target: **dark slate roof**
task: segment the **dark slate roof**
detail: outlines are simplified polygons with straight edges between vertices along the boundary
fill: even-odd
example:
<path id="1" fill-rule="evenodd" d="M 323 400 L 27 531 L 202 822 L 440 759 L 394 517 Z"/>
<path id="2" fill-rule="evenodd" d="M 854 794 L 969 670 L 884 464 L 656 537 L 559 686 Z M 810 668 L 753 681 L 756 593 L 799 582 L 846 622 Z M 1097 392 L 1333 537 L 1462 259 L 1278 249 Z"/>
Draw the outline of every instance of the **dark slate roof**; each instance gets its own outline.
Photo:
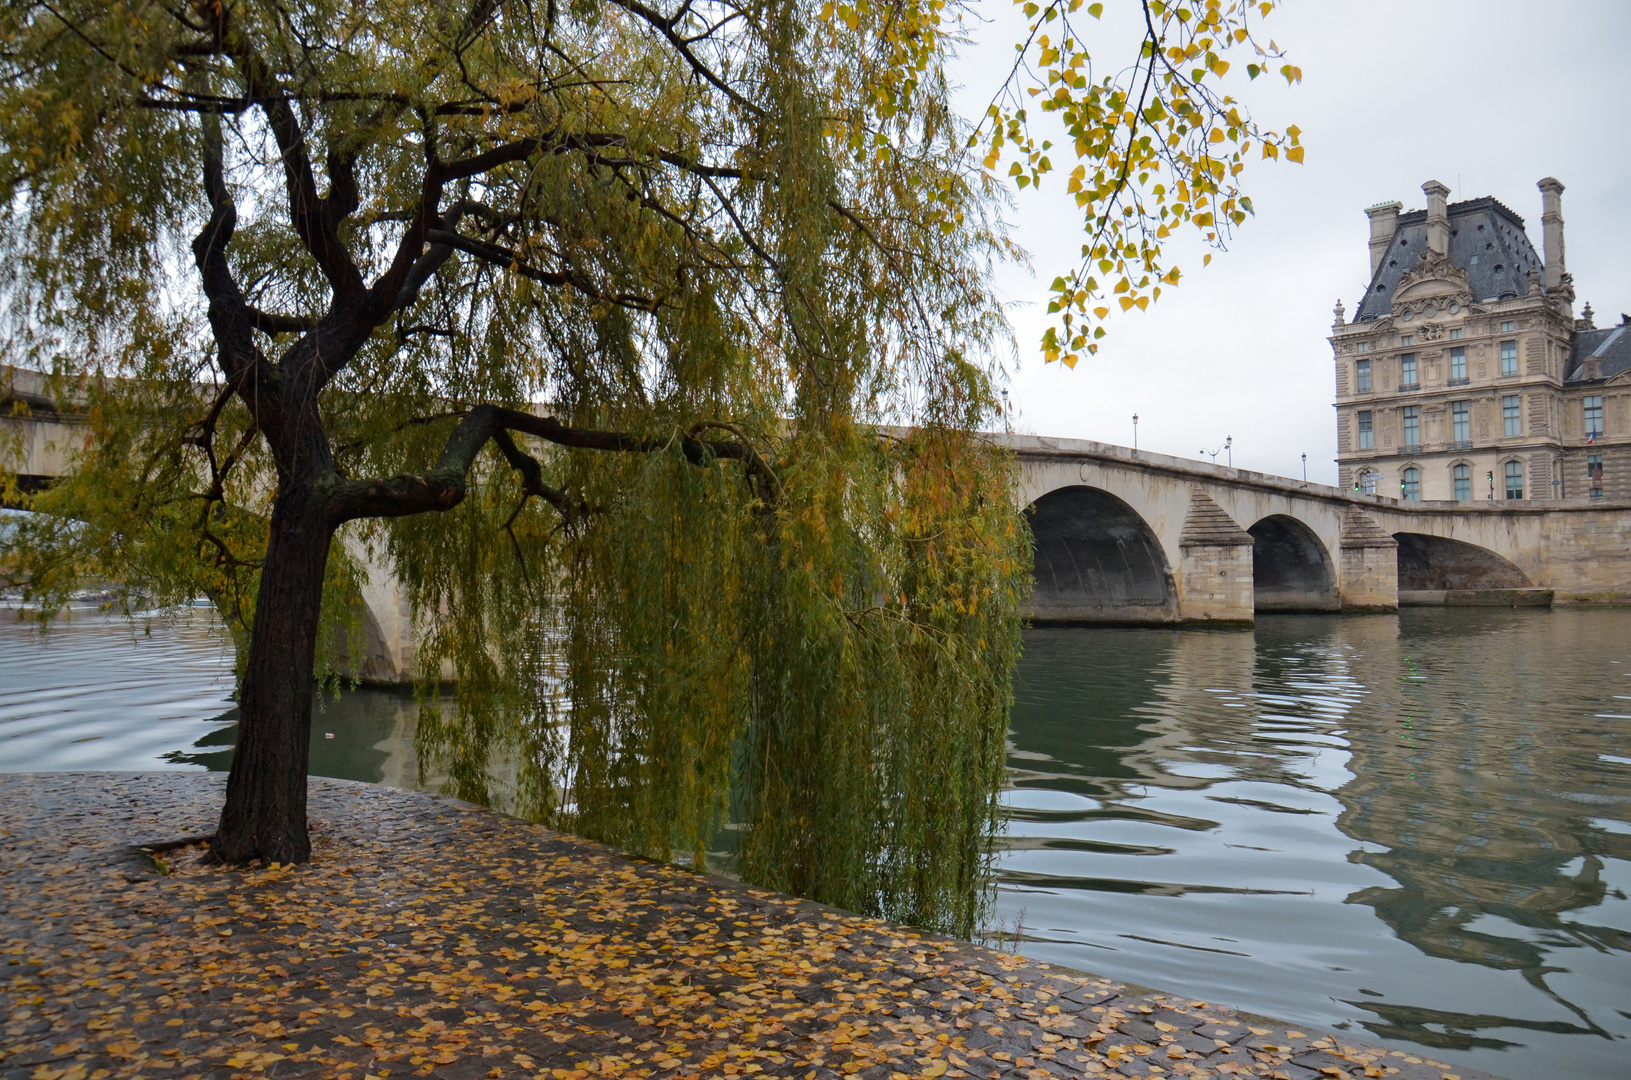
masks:
<path id="1" fill-rule="evenodd" d="M 1531 269 L 1543 271 L 1545 265 L 1525 234 L 1523 219 L 1491 196 L 1450 204 L 1446 210 L 1451 231 L 1449 255 L 1456 266 L 1468 271 L 1473 301 L 1524 296 L 1528 290 L 1528 274 Z M 1399 215 L 1390 246 L 1353 318 L 1355 323 L 1388 315 L 1399 280 L 1427 247 L 1427 211 L 1417 210 Z"/>
<path id="2" fill-rule="evenodd" d="M 1583 378 L 1582 366 L 1586 358 L 1594 355 L 1601 361 L 1601 378 L 1607 379 L 1631 368 L 1631 324 L 1623 322 L 1619 325 L 1601 329 L 1579 330 L 1573 336 L 1570 365 L 1566 380 L 1579 380 Z"/>

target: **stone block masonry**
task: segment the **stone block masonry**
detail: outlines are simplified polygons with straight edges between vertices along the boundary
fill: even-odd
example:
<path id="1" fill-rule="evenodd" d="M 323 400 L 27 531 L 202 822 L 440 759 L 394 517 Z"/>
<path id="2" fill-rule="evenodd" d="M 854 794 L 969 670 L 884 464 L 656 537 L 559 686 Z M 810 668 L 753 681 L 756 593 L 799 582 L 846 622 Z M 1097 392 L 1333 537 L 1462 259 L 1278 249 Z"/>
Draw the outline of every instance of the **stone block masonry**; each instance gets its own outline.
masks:
<path id="1" fill-rule="evenodd" d="M 1136 988 L 643 860 L 449 799 L 314 777 L 309 808 L 318 835 L 312 864 L 243 871 L 201 868 L 193 848 L 143 858 L 131 845 L 209 830 L 223 794 L 218 773 L 0 774 L 0 1002 L 8 1019 L 0 1051 L 0 1078 L 42 1080 L 151 1076 L 531 1078 L 761 1076 L 826 1080 L 922 1077 L 1046 1080 L 1081 1077 L 1396 1077 L 1400 1080 L 1478 1080 L 1485 1075 L 1417 1055 L 1299 1029 L 1220 1006 Z"/>

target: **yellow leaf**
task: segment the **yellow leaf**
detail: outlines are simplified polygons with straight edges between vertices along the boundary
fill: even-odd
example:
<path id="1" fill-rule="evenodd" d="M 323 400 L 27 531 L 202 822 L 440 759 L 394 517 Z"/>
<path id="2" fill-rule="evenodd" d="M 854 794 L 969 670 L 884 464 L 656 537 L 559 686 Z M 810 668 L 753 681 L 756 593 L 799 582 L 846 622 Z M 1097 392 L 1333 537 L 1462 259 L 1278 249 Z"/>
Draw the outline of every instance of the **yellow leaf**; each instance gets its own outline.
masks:
<path id="1" fill-rule="evenodd" d="M 1300 146 L 1295 146 L 1287 149 L 1286 154 L 1287 159 L 1295 163 L 1302 163 L 1304 159 L 1304 148 Z"/>
<path id="2" fill-rule="evenodd" d="M 947 1071 L 947 1062 L 940 1060 L 936 1060 L 931 1063 L 921 1071 L 919 1075 L 923 1077 L 930 1078 L 942 1076 Z"/>

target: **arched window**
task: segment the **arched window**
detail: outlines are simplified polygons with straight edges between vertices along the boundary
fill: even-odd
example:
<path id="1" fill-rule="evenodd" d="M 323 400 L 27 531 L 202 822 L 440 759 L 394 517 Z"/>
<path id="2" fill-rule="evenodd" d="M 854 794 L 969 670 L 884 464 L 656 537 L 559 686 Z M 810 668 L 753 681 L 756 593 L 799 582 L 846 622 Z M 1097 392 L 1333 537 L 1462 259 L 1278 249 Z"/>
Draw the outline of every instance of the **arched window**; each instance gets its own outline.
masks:
<path id="1" fill-rule="evenodd" d="M 1401 489 L 1401 498 L 1405 501 L 1419 501 L 1421 497 L 1420 472 L 1416 467 L 1408 467 L 1402 472 Z"/>
<path id="2" fill-rule="evenodd" d="M 1458 464 L 1453 467 L 1453 481 L 1454 499 L 1459 500 L 1468 500 L 1472 498 L 1471 489 L 1471 466 L 1467 464 Z"/>
<path id="3" fill-rule="evenodd" d="M 1523 470 L 1522 461 L 1512 460 L 1505 463 L 1504 470 L 1506 500 L 1520 500 L 1524 498 Z"/>

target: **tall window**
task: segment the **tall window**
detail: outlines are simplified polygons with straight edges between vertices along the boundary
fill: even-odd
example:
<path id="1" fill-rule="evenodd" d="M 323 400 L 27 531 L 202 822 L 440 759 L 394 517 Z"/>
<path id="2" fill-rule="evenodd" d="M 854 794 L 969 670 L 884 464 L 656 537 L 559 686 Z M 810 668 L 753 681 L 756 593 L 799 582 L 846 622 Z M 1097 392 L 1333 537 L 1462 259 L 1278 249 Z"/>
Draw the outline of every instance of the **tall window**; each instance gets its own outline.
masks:
<path id="1" fill-rule="evenodd" d="M 1401 366 L 1400 389 L 1405 390 L 1415 389 L 1418 387 L 1416 355 L 1412 353 L 1401 354 Z"/>
<path id="2" fill-rule="evenodd" d="M 1595 498 L 1603 496 L 1603 454 L 1593 454 L 1587 456 L 1587 473 L 1590 495 Z"/>
<path id="3" fill-rule="evenodd" d="M 1508 437 L 1522 435 L 1521 405 L 1519 396 L 1515 395 L 1502 397 L 1503 435 Z"/>
<path id="4" fill-rule="evenodd" d="M 1507 461 L 1504 467 L 1505 487 L 1505 492 L 1507 500 L 1521 500 L 1523 496 L 1522 464 L 1519 460 Z"/>
<path id="5" fill-rule="evenodd" d="M 1455 328 L 1450 330 L 1449 334 L 1450 340 L 1461 340 L 1463 336 L 1463 329 L 1459 328 Z"/>
<path id="6" fill-rule="evenodd" d="M 1401 482 L 1401 498 L 1405 501 L 1419 501 L 1421 497 L 1420 480 L 1420 471 L 1414 467 L 1408 467 L 1403 472 Z"/>
<path id="7" fill-rule="evenodd" d="M 1364 394 L 1372 392 L 1372 381 L 1371 360 L 1359 360 L 1356 364 L 1356 393 Z"/>
<path id="8" fill-rule="evenodd" d="M 1518 373 L 1517 364 L 1517 341 L 1510 340 L 1500 342 L 1500 376 L 1514 376 Z"/>
<path id="9" fill-rule="evenodd" d="M 1601 396 L 1586 396 L 1584 400 L 1584 431 L 1587 436 L 1595 436 L 1602 435 L 1604 431 L 1603 422 L 1603 400 Z"/>
<path id="10" fill-rule="evenodd" d="M 1515 323 L 1512 321 L 1502 321 L 1500 324 L 1500 332 L 1505 333 L 1510 333 L 1515 331 Z"/>
<path id="11" fill-rule="evenodd" d="M 1371 411 L 1359 411 L 1357 415 L 1358 425 L 1358 436 L 1359 448 L 1368 450 L 1374 447 L 1373 415 Z"/>
<path id="12" fill-rule="evenodd" d="M 1459 500 L 1471 500 L 1471 465 L 1461 464 L 1453 467 L 1453 477 L 1454 499 Z"/>
<path id="13" fill-rule="evenodd" d="M 1470 441 L 1470 416 L 1469 403 L 1465 401 L 1457 401 L 1452 403 L 1452 439 L 1458 443 L 1465 443 Z"/>
<path id="14" fill-rule="evenodd" d="M 1468 380 L 1465 347 L 1458 347 L 1450 348 L 1450 380 L 1452 385 L 1459 385 L 1466 384 Z"/>
<path id="15" fill-rule="evenodd" d="M 1420 446 L 1419 429 L 1419 409 L 1415 406 L 1405 406 L 1403 410 L 1403 446 L 1407 448 L 1413 448 Z"/>

